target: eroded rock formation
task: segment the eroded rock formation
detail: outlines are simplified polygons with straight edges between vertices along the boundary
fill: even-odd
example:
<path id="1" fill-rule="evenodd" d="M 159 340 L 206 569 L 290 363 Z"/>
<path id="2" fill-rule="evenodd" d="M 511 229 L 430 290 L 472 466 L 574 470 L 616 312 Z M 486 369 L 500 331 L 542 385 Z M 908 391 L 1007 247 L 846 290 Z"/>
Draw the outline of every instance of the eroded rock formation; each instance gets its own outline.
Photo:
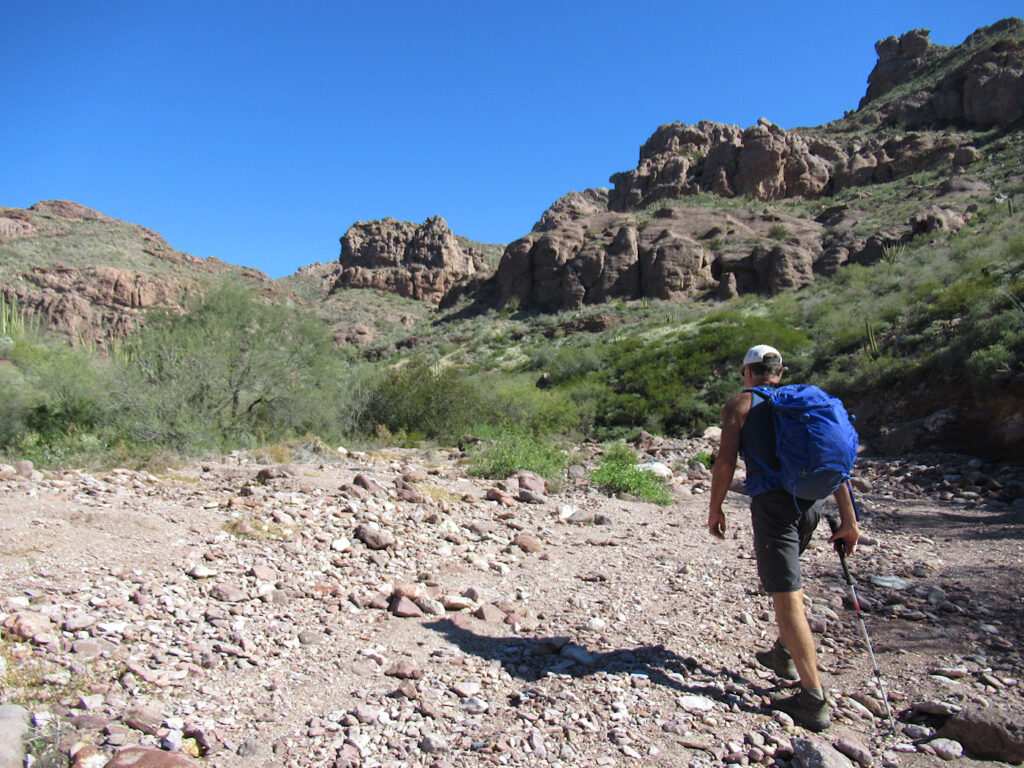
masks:
<path id="1" fill-rule="evenodd" d="M 372 288 L 392 292 L 405 297 L 436 303 L 458 282 L 488 269 L 482 254 L 461 244 L 441 217 L 433 217 L 419 225 L 390 218 L 354 224 L 341 239 L 340 271 L 331 290 L 346 288 Z"/>
<path id="2" fill-rule="evenodd" d="M 1018 18 L 1009 18 L 978 30 L 955 48 L 931 45 L 928 30 L 914 30 L 899 37 L 890 37 L 876 43 L 878 62 L 869 77 L 869 88 L 859 108 L 878 106 L 877 117 L 884 122 L 912 128 L 937 127 L 952 125 L 985 128 L 1011 123 L 1024 117 L 1024 21 Z M 911 90 L 897 99 L 884 100 L 887 94 L 906 83 Z"/>

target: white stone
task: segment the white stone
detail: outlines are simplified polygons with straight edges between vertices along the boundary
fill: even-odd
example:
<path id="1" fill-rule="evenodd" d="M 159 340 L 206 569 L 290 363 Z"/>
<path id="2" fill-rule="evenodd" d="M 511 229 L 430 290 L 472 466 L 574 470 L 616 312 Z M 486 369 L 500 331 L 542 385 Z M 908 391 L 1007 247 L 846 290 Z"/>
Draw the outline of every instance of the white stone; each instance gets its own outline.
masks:
<path id="1" fill-rule="evenodd" d="M 693 713 L 706 712 L 715 708 L 715 701 L 707 697 L 694 694 L 689 694 L 678 697 L 676 700 L 677 706 L 685 711 Z"/>
<path id="2" fill-rule="evenodd" d="M 656 476 L 667 479 L 672 477 L 673 475 L 671 468 L 660 462 L 652 461 L 636 465 L 636 468 L 642 471 L 650 472 Z"/>

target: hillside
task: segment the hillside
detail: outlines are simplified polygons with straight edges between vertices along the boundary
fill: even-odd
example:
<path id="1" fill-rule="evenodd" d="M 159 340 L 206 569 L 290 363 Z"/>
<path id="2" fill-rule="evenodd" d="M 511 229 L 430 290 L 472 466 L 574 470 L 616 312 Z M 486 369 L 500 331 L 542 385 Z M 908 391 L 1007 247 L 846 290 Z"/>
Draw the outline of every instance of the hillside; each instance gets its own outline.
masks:
<path id="1" fill-rule="evenodd" d="M 154 230 L 114 219 L 77 203 L 65 201 L 42 201 L 26 209 L 0 208 L 0 293 L 8 303 L 13 303 L 76 342 L 101 342 L 133 331 L 147 308 L 179 306 L 186 293 L 207 290 L 224 279 L 241 280 L 263 291 L 274 291 L 268 277 L 259 271 L 229 264 L 213 258 L 202 259 L 174 249 Z"/>

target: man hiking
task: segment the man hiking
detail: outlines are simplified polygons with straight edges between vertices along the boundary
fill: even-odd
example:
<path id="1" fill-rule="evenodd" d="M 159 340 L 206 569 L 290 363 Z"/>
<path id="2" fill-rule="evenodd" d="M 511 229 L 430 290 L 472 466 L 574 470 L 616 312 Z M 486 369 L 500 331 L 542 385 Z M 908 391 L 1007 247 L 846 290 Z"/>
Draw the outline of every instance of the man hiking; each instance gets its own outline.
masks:
<path id="1" fill-rule="evenodd" d="M 824 500 L 801 499 L 780 487 L 751 495 L 751 513 L 757 569 L 763 587 L 771 596 L 780 637 L 770 650 L 756 652 L 757 661 L 782 678 L 801 681 L 799 693 L 773 703 L 771 707 L 790 714 L 796 723 L 817 732 L 830 726 L 829 709 L 818 673 L 815 645 L 805 613 L 799 556 L 806 548 L 819 521 Z M 721 506 L 733 480 L 738 454 L 743 456 L 749 481 L 759 474 L 779 470 L 771 403 L 761 393 L 749 391 L 755 387 L 777 388 L 784 370 L 780 351 L 768 345 L 757 345 L 746 352 L 743 362 L 744 391 L 730 399 L 723 409 L 721 443 L 713 468 L 707 526 L 712 535 L 724 540 L 727 522 Z M 854 553 L 860 533 L 851 497 L 846 484 L 840 484 L 833 494 L 839 508 L 841 524 L 829 540 L 830 545 L 841 541 L 846 553 Z"/>

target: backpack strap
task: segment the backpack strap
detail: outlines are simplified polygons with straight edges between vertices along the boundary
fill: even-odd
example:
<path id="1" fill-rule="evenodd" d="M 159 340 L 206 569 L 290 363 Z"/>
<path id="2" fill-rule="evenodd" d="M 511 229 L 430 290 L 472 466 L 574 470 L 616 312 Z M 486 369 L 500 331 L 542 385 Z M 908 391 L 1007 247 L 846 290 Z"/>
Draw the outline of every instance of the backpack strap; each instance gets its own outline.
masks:
<path id="1" fill-rule="evenodd" d="M 744 388 L 743 392 L 755 393 L 760 396 L 766 401 L 770 403 L 772 399 L 772 389 L 765 386 L 758 386 L 758 387 Z M 742 453 L 745 461 L 752 461 L 765 473 L 771 473 L 772 471 L 767 465 L 755 456 L 751 455 L 744 451 Z"/>

